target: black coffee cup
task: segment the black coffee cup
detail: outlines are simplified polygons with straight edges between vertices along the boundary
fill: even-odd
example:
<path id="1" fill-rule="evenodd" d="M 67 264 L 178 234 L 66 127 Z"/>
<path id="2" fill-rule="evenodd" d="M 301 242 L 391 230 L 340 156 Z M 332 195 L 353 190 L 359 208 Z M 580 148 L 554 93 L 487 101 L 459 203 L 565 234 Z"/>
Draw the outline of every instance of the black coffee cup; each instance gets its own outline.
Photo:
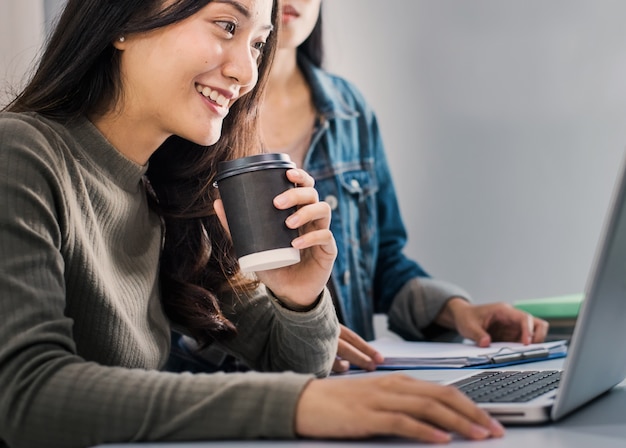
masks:
<path id="1" fill-rule="evenodd" d="M 249 272 L 273 269 L 294 264 L 300 261 L 299 250 L 291 246 L 291 241 L 299 235 L 298 230 L 287 228 L 285 221 L 296 209 L 280 210 L 273 205 L 273 198 L 290 188 L 296 187 L 286 178 L 286 171 L 296 167 L 287 154 L 277 153 L 266 153 L 219 163 L 215 184 L 218 188 L 222 199 L 234 247 L 242 272 Z"/>

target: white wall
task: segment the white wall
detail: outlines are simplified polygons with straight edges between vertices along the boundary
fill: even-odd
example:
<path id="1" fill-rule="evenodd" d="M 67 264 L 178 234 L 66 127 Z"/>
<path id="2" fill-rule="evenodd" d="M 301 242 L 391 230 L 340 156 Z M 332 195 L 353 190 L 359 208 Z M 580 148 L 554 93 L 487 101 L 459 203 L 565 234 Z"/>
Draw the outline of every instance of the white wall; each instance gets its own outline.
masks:
<path id="1" fill-rule="evenodd" d="M 49 30 L 62 11 L 63 8 L 66 2 L 65 0 L 43 0 L 44 9 L 45 13 L 46 20 L 47 30 Z"/>
<path id="2" fill-rule="evenodd" d="M 435 276 L 451 280 L 468 289 L 478 301 L 508 300 L 582 291 L 622 153 L 626 143 L 626 26 L 626 1 L 617 0 L 324 0 L 328 67 L 355 82 L 377 110 L 410 239 L 407 253 L 421 262 Z M 39 48 L 44 31 L 43 5 L 50 20 L 64 0 L 0 0 L 0 106 L 3 102 L 6 77 L 17 83 Z"/>
<path id="3" fill-rule="evenodd" d="M 44 30 L 44 13 L 42 0 L 0 0 L 0 108 L 4 105 L 9 97 L 11 92 L 20 87 L 27 74 L 27 70 L 35 59 L 42 43 Z"/>
<path id="4" fill-rule="evenodd" d="M 377 111 L 409 235 L 408 254 L 421 262 L 434 276 L 453 281 L 469 290 L 478 302 L 529 298 L 583 291 L 626 138 L 626 1 L 616 0 L 324 0 L 327 68 L 355 81 Z"/>

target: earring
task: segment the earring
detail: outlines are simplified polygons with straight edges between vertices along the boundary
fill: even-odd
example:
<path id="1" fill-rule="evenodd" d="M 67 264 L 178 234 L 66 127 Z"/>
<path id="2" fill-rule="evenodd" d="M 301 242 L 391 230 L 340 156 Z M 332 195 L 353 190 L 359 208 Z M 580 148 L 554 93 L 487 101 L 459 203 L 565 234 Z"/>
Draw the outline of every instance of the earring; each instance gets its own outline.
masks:
<path id="1" fill-rule="evenodd" d="M 120 36 L 118 39 L 119 42 L 123 42 L 125 41 L 125 37 L 124 36 Z"/>

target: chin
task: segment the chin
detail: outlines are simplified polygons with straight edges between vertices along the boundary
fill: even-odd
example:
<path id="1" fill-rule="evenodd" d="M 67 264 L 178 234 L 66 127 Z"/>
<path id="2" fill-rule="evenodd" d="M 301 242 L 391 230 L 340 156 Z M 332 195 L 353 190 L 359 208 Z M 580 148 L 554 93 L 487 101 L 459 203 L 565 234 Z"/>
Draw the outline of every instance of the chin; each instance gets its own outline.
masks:
<path id="1" fill-rule="evenodd" d="M 190 138 L 188 139 L 199 145 L 204 146 L 209 146 L 213 145 L 218 142 L 221 136 L 221 131 L 219 132 L 213 132 L 208 135 L 198 136 L 196 137 L 198 138 Z"/>
<path id="2" fill-rule="evenodd" d="M 211 146 L 218 142 L 221 137 L 223 120 L 199 120 L 195 119 L 192 125 L 188 124 L 185 126 L 180 126 L 178 135 L 183 138 L 196 144 L 202 146 Z"/>
<path id="3" fill-rule="evenodd" d="M 219 135 L 206 139 L 206 143 L 203 143 L 204 146 L 210 146 L 216 144 L 219 140 L 221 136 L 221 132 Z"/>

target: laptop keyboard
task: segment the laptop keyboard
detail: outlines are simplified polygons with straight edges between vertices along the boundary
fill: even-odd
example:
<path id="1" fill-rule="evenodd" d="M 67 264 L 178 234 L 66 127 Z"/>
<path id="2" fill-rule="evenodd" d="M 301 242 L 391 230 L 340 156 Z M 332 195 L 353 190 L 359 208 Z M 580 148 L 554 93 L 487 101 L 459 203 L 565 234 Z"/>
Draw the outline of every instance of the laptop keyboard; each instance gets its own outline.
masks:
<path id="1" fill-rule="evenodd" d="M 527 402 L 558 387 L 561 371 L 557 370 L 550 370 L 546 371 L 496 371 L 482 372 L 451 384 L 458 388 L 473 400 L 480 403 L 490 402 L 494 403 L 503 402 L 509 403 L 514 402 Z"/>

